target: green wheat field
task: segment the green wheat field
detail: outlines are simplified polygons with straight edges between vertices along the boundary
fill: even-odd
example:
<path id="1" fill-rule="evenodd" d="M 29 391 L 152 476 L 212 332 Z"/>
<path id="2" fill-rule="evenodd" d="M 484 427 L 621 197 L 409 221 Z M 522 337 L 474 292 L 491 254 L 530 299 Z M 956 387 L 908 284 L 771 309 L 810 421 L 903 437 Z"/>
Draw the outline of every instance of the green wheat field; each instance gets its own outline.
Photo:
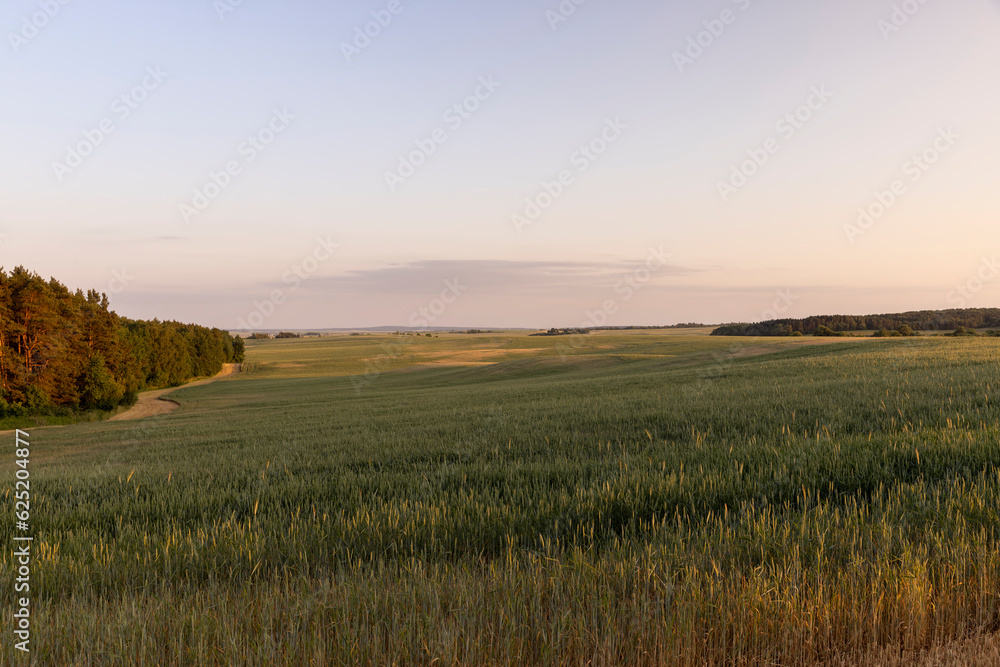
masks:
<path id="1" fill-rule="evenodd" d="M 581 337 L 530 337 L 523 333 L 347 336 L 249 342 L 243 374 L 173 392 L 180 409 L 148 420 L 90 423 L 31 430 L 34 555 L 32 575 L 32 661 L 44 665 L 736 665 L 907 664 L 955 642 L 976 642 L 1000 629 L 1000 404 L 1000 343 L 995 339 L 759 339 L 711 337 L 704 331 L 599 332 Z M 1 554 L 0 582 L 9 602 L 15 584 L 10 547 Z M 8 506 L 14 477 L 13 435 L 4 465 Z M 3 639 L 0 663 L 21 664 L 9 636 Z M 13 534 L 13 511 L 0 513 L 0 534 Z M 9 629 L 13 604 L 3 604 L 3 623 Z"/>

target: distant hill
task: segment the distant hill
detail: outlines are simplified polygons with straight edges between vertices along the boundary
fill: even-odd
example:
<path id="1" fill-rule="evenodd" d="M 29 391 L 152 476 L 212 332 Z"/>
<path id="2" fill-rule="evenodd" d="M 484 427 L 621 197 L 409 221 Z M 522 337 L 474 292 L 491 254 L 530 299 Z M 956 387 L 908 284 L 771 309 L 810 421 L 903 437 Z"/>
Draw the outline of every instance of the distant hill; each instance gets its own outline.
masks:
<path id="1" fill-rule="evenodd" d="M 1000 308 L 981 309 L 956 309 L 933 311 L 912 311 L 901 313 L 859 316 L 841 315 L 814 316 L 803 319 L 780 319 L 754 323 L 734 323 L 722 325 L 713 331 L 711 335 L 726 336 L 787 336 L 797 332 L 804 334 L 814 334 L 819 327 L 824 326 L 835 332 L 867 331 L 884 329 L 894 330 L 906 325 L 916 331 L 952 331 L 960 327 L 971 329 L 1000 328 Z"/>

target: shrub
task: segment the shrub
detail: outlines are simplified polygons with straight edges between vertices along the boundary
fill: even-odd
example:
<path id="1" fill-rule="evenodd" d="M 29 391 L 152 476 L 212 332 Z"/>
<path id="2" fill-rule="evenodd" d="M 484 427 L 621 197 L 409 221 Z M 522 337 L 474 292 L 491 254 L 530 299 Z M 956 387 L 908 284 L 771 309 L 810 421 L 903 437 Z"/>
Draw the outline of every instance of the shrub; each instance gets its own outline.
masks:
<path id="1" fill-rule="evenodd" d="M 959 326 L 953 333 L 945 335 L 958 337 L 965 336 L 978 336 L 977 332 L 971 328 L 966 328 Z"/>
<path id="2" fill-rule="evenodd" d="M 845 332 L 839 331 L 835 331 L 824 325 L 818 325 L 814 333 L 815 336 L 832 337 L 843 337 L 847 335 Z"/>

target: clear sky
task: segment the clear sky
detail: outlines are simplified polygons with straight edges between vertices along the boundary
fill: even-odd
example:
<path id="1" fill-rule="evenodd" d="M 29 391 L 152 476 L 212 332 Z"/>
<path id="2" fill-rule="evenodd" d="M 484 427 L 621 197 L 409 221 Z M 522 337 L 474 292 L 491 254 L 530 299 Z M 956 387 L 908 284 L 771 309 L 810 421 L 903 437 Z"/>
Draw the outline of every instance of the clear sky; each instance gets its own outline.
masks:
<path id="1" fill-rule="evenodd" d="M 132 0 L 8 0 L 0 11 L 0 265 L 24 265 L 69 286 L 109 291 L 114 309 L 124 316 L 184 320 L 233 329 L 242 321 L 267 329 L 404 325 L 419 321 L 441 326 L 530 327 L 732 321 L 781 316 L 1000 306 L 1000 266 L 996 266 L 1000 165 L 1000 2 L 993 0 L 843 0 L 823 3 L 792 0 L 615 0 L 396 1 Z"/>

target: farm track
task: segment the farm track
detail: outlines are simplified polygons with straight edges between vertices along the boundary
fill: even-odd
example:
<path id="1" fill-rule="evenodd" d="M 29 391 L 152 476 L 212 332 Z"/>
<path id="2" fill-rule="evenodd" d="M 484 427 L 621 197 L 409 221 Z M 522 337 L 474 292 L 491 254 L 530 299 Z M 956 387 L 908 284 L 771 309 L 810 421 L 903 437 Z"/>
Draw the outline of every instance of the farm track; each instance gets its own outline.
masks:
<path id="1" fill-rule="evenodd" d="M 219 379 L 233 375 L 240 372 L 240 364 L 230 364 L 223 364 L 223 370 L 215 376 L 194 381 L 181 386 L 149 391 L 141 393 L 136 404 L 127 410 L 112 417 L 106 421 L 129 421 L 149 418 L 170 413 L 180 407 L 178 403 L 164 396 L 179 389 L 207 384 Z M 65 428 L 66 425 L 34 426 L 31 431 L 42 429 Z M 0 431 L 0 437 L 15 433 L 14 430 Z"/>
<path id="2" fill-rule="evenodd" d="M 128 410 L 113 417 L 107 421 L 127 421 L 143 419 L 170 413 L 180 407 L 179 403 L 163 396 L 179 389 L 208 384 L 222 378 L 237 374 L 240 370 L 240 364 L 227 363 L 223 365 L 223 370 L 215 376 L 191 382 L 181 386 L 144 392 L 139 397 L 137 403 Z"/>

